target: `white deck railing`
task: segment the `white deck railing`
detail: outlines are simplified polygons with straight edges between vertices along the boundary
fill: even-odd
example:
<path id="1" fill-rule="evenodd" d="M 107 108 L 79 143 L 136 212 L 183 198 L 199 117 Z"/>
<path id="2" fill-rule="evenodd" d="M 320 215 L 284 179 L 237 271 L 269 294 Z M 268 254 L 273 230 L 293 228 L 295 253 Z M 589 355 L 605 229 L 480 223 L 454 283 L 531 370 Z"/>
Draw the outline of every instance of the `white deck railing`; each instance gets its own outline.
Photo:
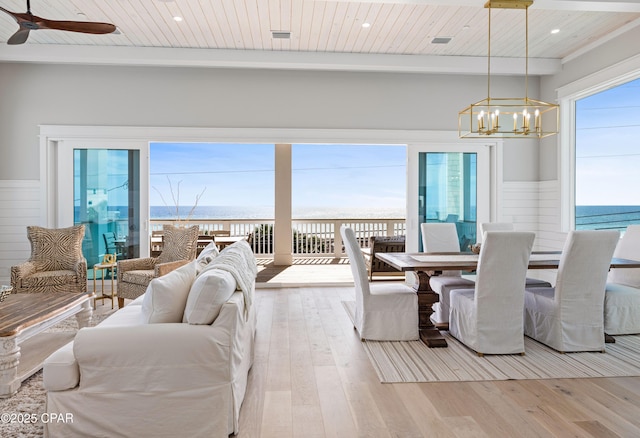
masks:
<path id="1" fill-rule="evenodd" d="M 339 231 L 341 225 L 346 225 L 354 230 L 361 247 L 369 247 L 370 236 L 389 236 L 404 235 L 406 231 L 405 219 L 293 219 L 292 224 L 292 254 L 297 257 L 334 257 L 339 258 L 345 256 L 344 249 Z M 207 234 L 212 231 L 223 230 L 229 231 L 230 236 L 247 237 L 256 255 L 265 256 L 273 256 L 273 228 L 274 220 L 253 219 L 249 220 L 236 219 L 214 220 L 206 220 L 199 219 L 181 222 L 184 224 L 200 226 L 200 234 Z M 161 231 L 164 224 L 175 224 L 170 220 L 151 220 L 151 231 Z"/>

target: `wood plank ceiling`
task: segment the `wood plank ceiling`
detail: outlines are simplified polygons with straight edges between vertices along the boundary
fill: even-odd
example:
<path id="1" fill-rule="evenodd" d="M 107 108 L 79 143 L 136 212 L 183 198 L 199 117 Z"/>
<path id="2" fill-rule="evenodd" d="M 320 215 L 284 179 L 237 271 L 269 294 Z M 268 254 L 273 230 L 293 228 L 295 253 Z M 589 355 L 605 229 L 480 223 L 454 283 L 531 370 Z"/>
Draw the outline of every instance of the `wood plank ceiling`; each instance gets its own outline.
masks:
<path id="1" fill-rule="evenodd" d="M 40 30 L 31 33 L 27 44 L 37 44 L 224 49 L 240 50 L 421 55 L 487 56 L 487 9 L 483 8 L 484 0 L 374 0 L 370 1 L 251 0 L 31 0 L 33 14 L 49 19 L 111 22 L 118 26 L 119 34 L 97 36 L 58 31 Z M 535 4 L 529 10 L 529 57 L 563 58 L 620 29 L 640 24 L 640 8 L 633 7 L 634 2 L 615 2 L 631 6 L 624 8 L 582 8 L 544 9 Z M 492 56 L 509 57 L 523 57 L 525 42 L 525 20 L 523 10 L 496 10 L 492 11 Z M 18 29 L 15 20 L 0 12 L 0 45 Z M 26 11 L 26 0 L 0 0 L 0 6 L 18 12 Z M 274 39 L 271 31 L 284 31 L 292 33 L 290 39 Z M 452 38 L 448 44 L 436 44 L 431 41 L 436 37 Z M 544 5 L 550 5 L 550 0 L 536 0 Z M 569 4 L 568 0 L 562 0 L 557 4 Z M 552 34 L 552 29 L 559 29 L 560 33 Z M 574 3 L 589 4 L 589 0 Z M 601 6 L 605 1 L 593 1 Z M 173 17 L 181 17 L 182 21 L 175 21 Z M 362 23 L 370 23 L 365 29 Z"/>

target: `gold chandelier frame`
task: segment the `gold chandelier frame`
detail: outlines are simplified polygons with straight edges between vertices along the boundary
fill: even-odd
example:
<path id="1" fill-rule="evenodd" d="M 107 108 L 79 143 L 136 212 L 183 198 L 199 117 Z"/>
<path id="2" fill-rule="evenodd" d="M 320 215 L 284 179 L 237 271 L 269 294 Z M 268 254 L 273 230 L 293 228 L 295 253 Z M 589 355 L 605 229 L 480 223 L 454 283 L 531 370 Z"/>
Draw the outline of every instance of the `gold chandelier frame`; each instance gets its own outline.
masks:
<path id="1" fill-rule="evenodd" d="M 558 133 L 559 119 L 559 105 L 528 98 L 528 66 L 529 62 L 528 49 L 529 44 L 528 9 L 534 0 L 488 0 L 484 6 L 489 9 L 488 14 L 488 63 L 487 86 L 487 98 L 470 105 L 458 113 L 458 129 L 460 138 L 485 138 L 489 136 L 505 138 L 543 138 Z M 525 9 L 525 92 L 523 98 L 496 98 L 491 96 L 491 9 Z"/>

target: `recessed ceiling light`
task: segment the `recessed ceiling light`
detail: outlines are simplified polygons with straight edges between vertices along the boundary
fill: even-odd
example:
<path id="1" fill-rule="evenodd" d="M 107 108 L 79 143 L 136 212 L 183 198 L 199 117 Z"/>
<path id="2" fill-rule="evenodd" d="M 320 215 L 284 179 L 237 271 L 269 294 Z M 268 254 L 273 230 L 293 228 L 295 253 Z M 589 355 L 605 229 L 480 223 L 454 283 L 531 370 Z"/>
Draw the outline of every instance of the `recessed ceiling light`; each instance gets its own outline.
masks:
<path id="1" fill-rule="evenodd" d="M 366 22 L 362 24 L 362 27 L 364 28 L 368 28 L 372 25 L 370 23 Z"/>
<path id="2" fill-rule="evenodd" d="M 560 29 L 553 29 L 552 31 L 551 29 L 551 34 L 556 34 L 560 32 Z"/>
<path id="3" fill-rule="evenodd" d="M 174 21 L 178 22 L 182 22 L 183 20 L 183 18 L 179 16 L 175 16 L 173 17 Z"/>

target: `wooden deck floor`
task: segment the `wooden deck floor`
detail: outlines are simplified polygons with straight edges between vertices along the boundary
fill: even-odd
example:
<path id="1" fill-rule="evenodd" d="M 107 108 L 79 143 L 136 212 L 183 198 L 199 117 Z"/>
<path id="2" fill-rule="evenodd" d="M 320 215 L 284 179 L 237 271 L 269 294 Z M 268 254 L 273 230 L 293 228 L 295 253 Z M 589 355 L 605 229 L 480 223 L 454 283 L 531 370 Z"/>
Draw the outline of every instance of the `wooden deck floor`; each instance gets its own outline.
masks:
<path id="1" fill-rule="evenodd" d="M 350 266 L 346 258 L 337 259 L 333 258 L 301 258 L 295 259 L 291 266 L 275 266 L 272 259 L 258 259 L 258 266 L 257 287 L 294 287 L 306 284 L 337 285 L 353 284 L 353 279 Z"/>
<path id="2" fill-rule="evenodd" d="M 296 258 L 291 266 L 274 266 L 272 259 L 258 259 L 258 265 L 257 288 L 325 286 L 336 286 L 353 285 L 353 278 L 348 258 Z M 403 275 L 386 275 L 382 274 L 375 274 L 374 281 L 397 280 L 402 280 Z"/>

